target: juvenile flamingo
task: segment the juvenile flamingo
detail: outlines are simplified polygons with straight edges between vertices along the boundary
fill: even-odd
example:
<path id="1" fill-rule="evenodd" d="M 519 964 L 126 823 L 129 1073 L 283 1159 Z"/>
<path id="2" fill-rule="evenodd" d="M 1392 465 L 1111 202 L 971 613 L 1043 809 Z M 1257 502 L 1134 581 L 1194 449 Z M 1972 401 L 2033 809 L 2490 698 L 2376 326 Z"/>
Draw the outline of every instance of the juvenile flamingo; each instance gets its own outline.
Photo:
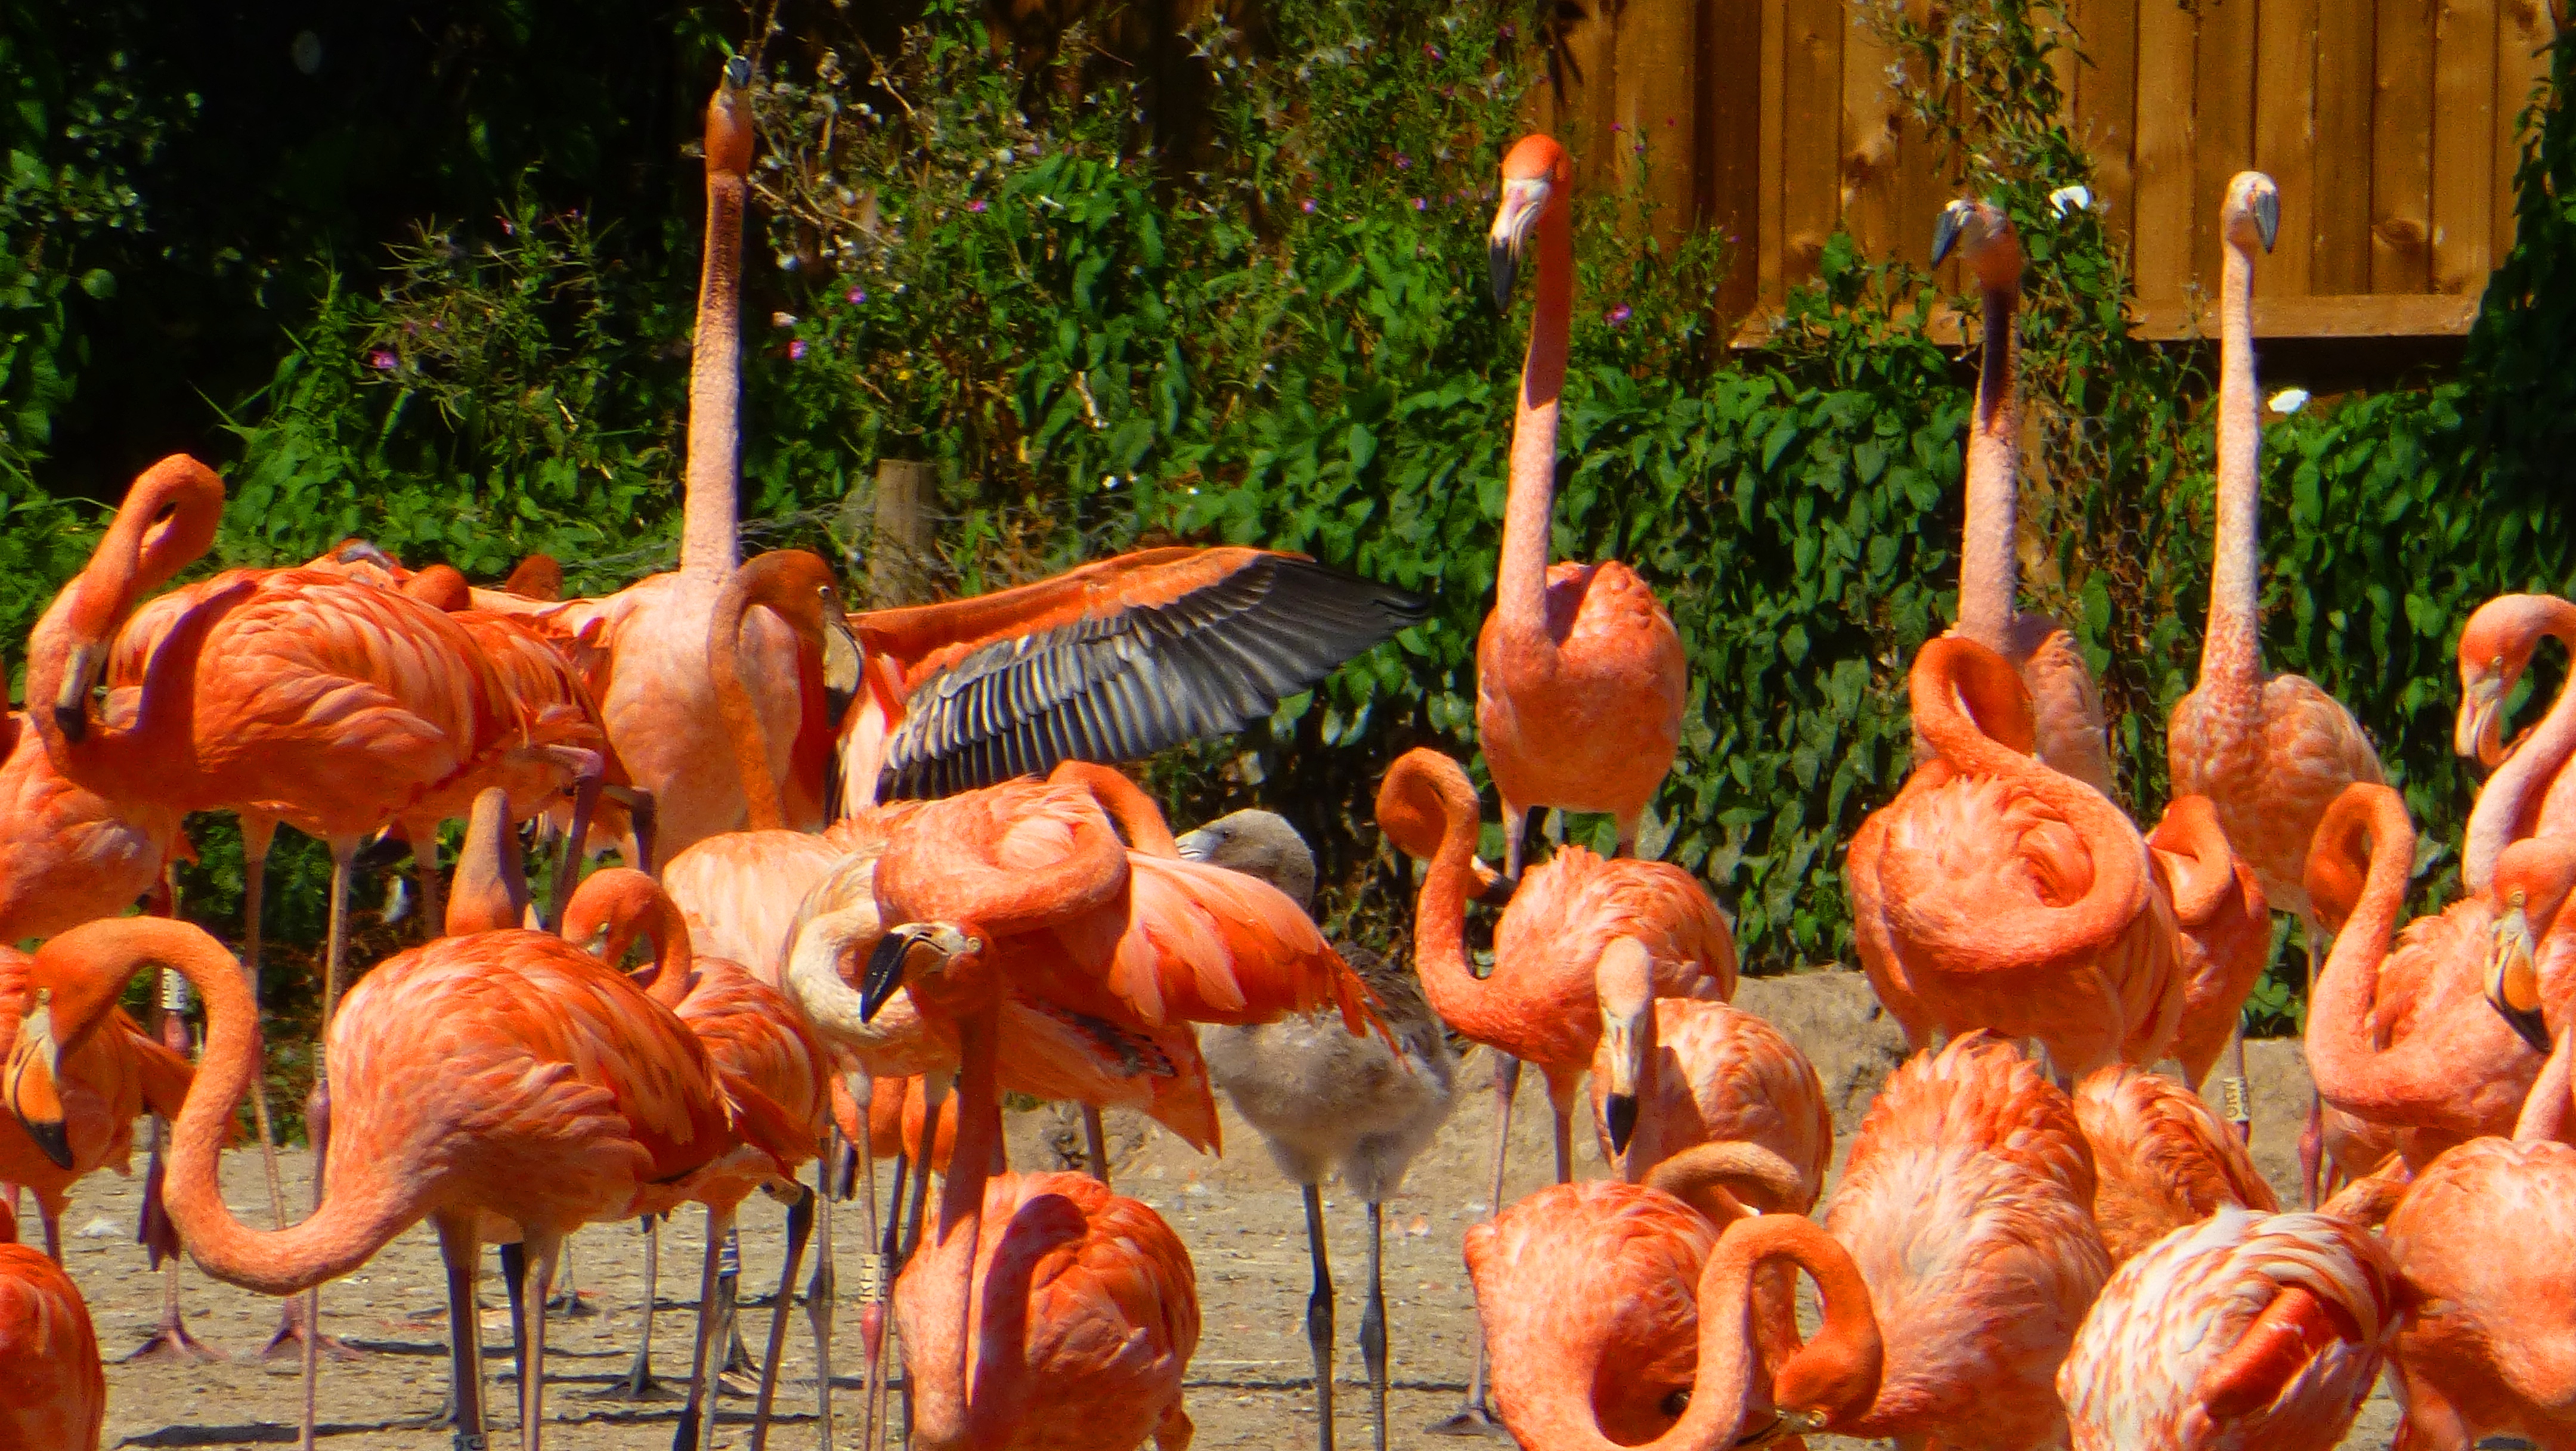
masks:
<path id="1" fill-rule="evenodd" d="M 1571 239 L 1573 163 L 1554 139 L 1535 133 L 1516 142 L 1502 160 L 1501 200 L 1488 236 L 1494 301 L 1505 307 L 1521 257 L 1536 251 L 1537 301 L 1514 416 L 1509 485 L 1493 609 L 1480 632 L 1477 650 L 1477 721 L 1480 742 L 1502 802 L 1507 878 L 1520 875 L 1527 814 L 1546 807 L 1612 814 L 1621 853 L 1634 853 L 1642 813 L 1676 758 L 1687 687 L 1687 662 L 1673 621 L 1648 585 L 1620 561 L 1549 564 L 1560 393 L 1567 362 L 1574 266 Z"/>
<path id="2" fill-rule="evenodd" d="M 2035 702 L 2036 754 L 2053 768 L 2116 800 L 2097 685 L 2072 635 L 2052 618 L 2017 609 L 2017 481 L 2022 437 L 2016 373 L 2018 304 L 2025 257 L 2009 217 L 1989 202 L 1959 200 L 1945 206 L 1937 223 L 1931 258 L 1936 266 L 1955 248 L 1981 288 L 1983 339 L 1975 413 L 1965 451 L 1965 509 L 1956 634 L 1972 640 L 2009 660 Z"/>
<path id="3" fill-rule="evenodd" d="M 2576 772 L 2566 768 L 2576 751 L 2576 690 L 2563 688 L 2539 724 L 2509 743 L 2503 737 L 2504 701 L 2529 665 L 2540 638 L 2549 637 L 2576 651 L 2576 605 L 2551 595 L 2511 593 L 2482 604 L 2465 625 L 2456 651 L 2463 695 L 2455 731 L 2456 753 L 2477 759 L 2492 771 L 2472 809 L 2462 844 L 2462 880 L 2471 891 L 2484 891 L 2492 879 L 2496 856 L 2512 842 L 2528 837 L 2576 835 Z"/>
<path id="4" fill-rule="evenodd" d="M 2266 1214 L 2227 1204 L 2199 1224 L 2176 1230 L 2129 1260 L 2105 1285 L 2057 1377 L 2077 1451 L 2203 1451 L 2260 1447 L 2267 1451 L 2332 1451 L 2342 1440 L 2377 1378 L 2390 1340 L 2404 1320 L 2396 1276 L 2375 1235 L 2328 1214 Z"/>
<path id="5" fill-rule="evenodd" d="M 2122 1265 L 2173 1230 L 2200 1223 L 2229 1205 L 2273 1214 L 2278 1200 L 2253 1164 L 2239 1136 L 2223 1128 L 2195 1093 L 2163 1076 L 2124 1064 L 2098 1069 L 2079 1084 L 2074 1097 L 2075 1116 L 2091 1151 L 2097 1181 L 2092 1210 L 2113 1265 Z"/>
<path id="6" fill-rule="evenodd" d="M 1303 1189 L 1313 1282 L 1305 1326 L 1314 1362 L 1319 1446 L 1332 1451 L 1334 1300 L 1324 1234 L 1322 1183 L 1335 1169 L 1366 1204 L 1369 1231 L 1368 1292 L 1358 1337 L 1370 1382 L 1373 1445 L 1384 1451 L 1388 1363 L 1381 1253 L 1383 1203 L 1400 1189 L 1408 1165 L 1431 1141 L 1451 1111 L 1455 1058 L 1418 978 L 1403 965 L 1345 943 L 1336 948 L 1369 990 L 1394 1041 L 1352 1034 L 1331 1014 L 1292 1016 L 1271 1024 L 1203 1029 L 1200 1041 L 1213 1079 L 1262 1137 L 1280 1171 Z M 1302 909 L 1309 908 L 1315 876 L 1313 854 L 1293 828 L 1274 812 L 1247 809 L 1219 819 L 1177 838 L 1182 857 L 1248 873 L 1277 887 Z"/>
<path id="7" fill-rule="evenodd" d="M 97 1451 L 104 1422 L 106 1388 L 93 1324 L 77 1286 L 52 1258 L 14 1242 L 14 1220 L 0 1215 L 0 1373 L 0 1445 L 46 1451 Z"/>
<path id="8" fill-rule="evenodd" d="M 1865 1117 L 1823 1222 L 1856 1262 L 1887 1340 L 1885 1370 L 1874 1404 L 1836 1428 L 1848 1435 L 1894 1437 L 1909 1445 L 1931 1438 L 1962 1451 L 2018 1451 L 2062 1443 L 2067 1421 L 2054 1384 L 2058 1368 L 2111 1268 L 2090 1212 L 2095 1174 L 2070 1102 L 2010 1045 L 1982 1031 L 1955 1037 L 1941 1052 L 1917 1054 L 1890 1078 Z"/>
<path id="9" fill-rule="evenodd" d="M 1930 749 L 1894 802 L 1869 817 L 1852 839 L 1846 868 L 1860 952 L 1874 989 L 1919 1051 L 1940 1034 L 1982 1027 L 2044 1042 L 2055 1071 L 2075 1078 L 2113 1061 L 2152 1063 L 2171 1045 L 2184 1000 L 2173 913 L 2149 867 L 2147 847 L 2125 815 L 2099 792 L 2027 755 L 2033 731 L 2030 697 L 2006 658 L 1962 635 L 1927 640 L 1913 662 L 1909 681 L 1915 729 Z"/>

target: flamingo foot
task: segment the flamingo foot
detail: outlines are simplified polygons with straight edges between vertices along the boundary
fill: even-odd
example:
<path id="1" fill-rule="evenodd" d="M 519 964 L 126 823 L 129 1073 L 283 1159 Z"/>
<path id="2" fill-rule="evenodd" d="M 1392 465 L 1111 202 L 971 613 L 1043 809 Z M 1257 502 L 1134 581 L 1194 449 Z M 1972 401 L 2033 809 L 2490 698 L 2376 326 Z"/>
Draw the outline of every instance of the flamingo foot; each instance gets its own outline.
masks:
<path id="1" fill-rule="evenodd" d="M 265 1346 L 257 1354 L 256 1358 L 263 1361 L 273 1361 L 291 1358 L 301 1359 L 304 1344 L 308 1337 L 314 1338 L 322 1357 L 337 1362 L 352 1362 L 363 1358 L 363 1353 L 349 1346 L 336 1337 L 315 1331 L 306 1322 L 303 1311 L 305 1300 L 303 1294 L 287 1297 L 284 1302 L 279 1326 Z"/>
<path id="2" fill-rule="evenodd" d="M 1427 1434 L 1449 1437 L 1482 1437 L 1510 1443 L 1514 1439 L 1492 1416 L 1483 1404 L 1470 1404 L 1448 1418 L 1425 1428 Z"/>
<path id="3" fill-rule="evenodd" d="M 123 1363 L 151 1365 L 184 1365 L 220 1363 L 229 1358 L 198 1340 L 176 1316 L 165 1316 L 161 1326 L 137 1348 L 124 1357 Z"/>

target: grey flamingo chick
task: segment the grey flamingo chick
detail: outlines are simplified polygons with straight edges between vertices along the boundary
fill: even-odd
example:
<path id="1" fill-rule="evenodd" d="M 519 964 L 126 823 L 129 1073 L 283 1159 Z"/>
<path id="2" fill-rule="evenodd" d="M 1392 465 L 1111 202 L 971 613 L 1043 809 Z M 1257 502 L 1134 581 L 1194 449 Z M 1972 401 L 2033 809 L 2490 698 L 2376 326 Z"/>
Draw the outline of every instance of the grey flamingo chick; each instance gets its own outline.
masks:
<path id="1" fill-rule="evenodd" d="M 1359 1337 L 1371 1386 L 1374 1447 L 1385 1451 L 1388 1374 L 1381 1265 L 1382 1203 L 1396 1192 L 1410 1163 L 1431 1141 L 1451 1111 L 1455 1058 L 1440 1020 L 1430 1009 L 1415 973 L 1346 941 L 1334 947 L 1375 994 L 1382 1018 L 1402 1048 L 1400 1053 L 1378 1038 L 1351 1035 L 1335 1015 L 1292 1016 L 1260 1027 L 1203 1027 L 1200 1044 L 1214 1082 L 1263 1138 L 1282 1173 L 1302 1186 L 1315 1280 L 1305 1321 L 1315 1366 L 1319 1447 L 1332 1451 L 1334 1300 L 1323 1225 L 1322 1181 L 1334 1169 L 1367 1204 L 1369 1293 Z M 1177 838 L 1182 856 L 1259 876 L 1303 906 L 1310 906 L 1317 871 L 1310 849 L 1288 822 L 1269 811 L 1247 809 Z"/>

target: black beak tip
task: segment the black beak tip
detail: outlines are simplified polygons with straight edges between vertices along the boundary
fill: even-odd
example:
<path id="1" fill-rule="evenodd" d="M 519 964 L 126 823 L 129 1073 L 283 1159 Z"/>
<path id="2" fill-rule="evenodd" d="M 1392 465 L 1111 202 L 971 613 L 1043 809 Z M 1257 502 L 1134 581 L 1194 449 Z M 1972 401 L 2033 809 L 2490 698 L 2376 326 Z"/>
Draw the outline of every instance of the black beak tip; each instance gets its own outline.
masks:
<path id="1" fill-rule="evenodd" d="M 1931 265 L 1938 266 L 1942 264 L 1956 244 L 1962 227 L 1956 211 L 1944 211 L 1937 220 L 1930 258 Z"/>
<path id="2" fill-rule="evenodd" d="M 1609 1094 L 1604 1104 L 1604 1119 L 1614 1153 L 1624 1154 L 1632 1141 L 1638 1117 L 1638 1102 L 1633 1095 Z"/>
<path id="3" fill-rule="evenodd" d="M 2277 196 L 2268 193 L 2255 197 L 2253 210 L 2260 242 L 2267 253 L 2273 251 L 2279 227 L 2279 204 Z"/>
<path id="4" fill-rule="evenodd" d="M 900 984 L 905 960 L 912 941 L 910 936 L 899 931 L 886 934 L 871 950 L 862 987 L 861 1004 L 862 1022 L 871 1021 Z"/>
<path id="5" fill-rule="evenodd" d="M 2542 1015 L 2538 1010 L 2521 1010 L 2499 1007 L 2498 1010 L 2518 1035 L 2537 1052 L 2546 1055 L 2555 1051 Z"/>
<path id="6" fill-rule="evenodd" d="M 726 80 L 729 85 L 737 89 L 747 87 L 750 83 L 752 76 L 751 65 L 747 57 L 737 55 L 728 60 L 726 66 Z"/>
<path id="7" fill-rule="evenodd" d="M 824 691 L 827 721 L 836 733 L 846 717 L 847 713 L 857 694 L 856 690 L 827 686 Z"/>
<path id="8" fill-rule="evenodd" d="M 1519 883 L 1517 878 L 1496 874 L 1490 883 L 1479 891 L 1477 899 L 1483 905 L 1495 908 L 1507 907 L 1516 892 Z"/>
<path id="9" fill-rule="evenodd" d="M 66 705 L 57 705 L 53 712 L 56 724 L 66 738 L 74 744 L 85 740 L 88 721 L 85 708 Z"/>
<path id="10" fill-rule="evenodd" d="M 59 1122 L 31 1123 L 21 1119 L 21 1125 L 27 1135 L 53 1164 L 68 1172 L 74 1168 L 74 1159 L 65 1124 Z"/>
<path id="11" fill-rule="evenodd" d="M 1489 280 L 1493 301 L 1498 312 L 1507 311 L 1516 276 L 1516 260 L 1508 243 L 1489 243 Z"/>

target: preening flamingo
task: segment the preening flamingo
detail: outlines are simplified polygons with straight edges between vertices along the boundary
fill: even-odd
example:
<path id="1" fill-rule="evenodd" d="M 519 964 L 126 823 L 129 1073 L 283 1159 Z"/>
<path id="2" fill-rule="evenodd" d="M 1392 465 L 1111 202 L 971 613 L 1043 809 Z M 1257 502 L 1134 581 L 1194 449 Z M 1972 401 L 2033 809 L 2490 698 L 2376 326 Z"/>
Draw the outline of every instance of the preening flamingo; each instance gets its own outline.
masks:
<path id="1" fill-rule="evenodd" d="M 1468 962 L 1464 938 L 1465 901 L 1478 882 L 1479 805 L 1472 783 L 1456 761 L 1423 747 L 1400 756 L 1381 781 L 1374 812 L 1382 831 L 1400 850 L 1429 862 L 1415 905 L 1416 967 L 1430 1004 L 1453 1029 L 1493 1050 L 1498 1114 L 1491 1206 L 1502 1208 L 1511 1108 L 1523 1060 L 1537 1063 L 1547 1081 L 1554 1126 L 1556 1182 L 1571 1181 L 1572 1119 L 1580 1077 L 1590 1065 L 1602 1029 L 1596 979 L 1600 955 L 1613 940 L 1632 936 L 1646 949 L 1658 994 L 1726 1000 L 1734 993 L 1738 959 L 1727 922 L 1695 879 L 1676 866 L 1627 858 L 1607 860 L 1571 845 L 1522 877 L 1495 931 L 1495 969 L 1479 979 Z M 1489 1429 L 1480 1357 L 1465 1409 L 1437 1430 L 1458 1434 Z"/>
<path id="2" fill-rule="evenodd" d="M 2400 795 L 2384 786 L 2355 782 L 2327 810 L 2307 862 L 2307 895 L 2319 920 L 2337 935 L 2318 981 L 2305 1026 L 2305 1054 L 2319 1094 L 2330 1109 L 2394 1132 L 2387 1142 L 2344 1143 L 2330 1137 L 2323 1147 L 2347 1174 L 2365 1173 L 2392 1143 L 2418 1171 L 2443 1150 L 2473 1137 L 2509 1133 L 2542 1061 L 2483 1001 L 2482 974 L 2498 912 L 2491 896 L 2472 896 L 2396 931 L 2413 863 L 2415 834 Z"/>
<path id="3" fill-rule="evenodd" d="M 2260 977 L 2271 947 L 2270 907 L 2249 865 L 2233 851 L 2206 797 L 2184 796 L 2170 801 L 2163 818 L 2146 838 L 2151 866 L 2175 913 L 2184 998 L 2171 1050 L 2194 1090 L 2201 1088 L 2223 1054 L 2235 1052 L 2230 1074 L 2237 1098 L 2225 1106 L 2240 1135 L 2250 1131 L 2250 1105 L 2243 1100 L 2240 1023 L 2242 1004 Z"/>
<path id="4" fill-rule="evenodd" d="M 922 1013 L 955 1022 L 962 1058 L 958 1139 L 933 1233 L 897 1282 L 894 1305 L 917 1398 L 916 1441 L 932 1448 L 1135 1448 L 1151 1435 L 1167 1451 L 1181 1451 L 1191 1433 L 1179 1386 L 1200 1327 L 1188 1254 L 1158 1215 L 1083 1176 L 994 1174 L 1000 1134 L 997 1059 L 1001 1006 L 1014 989 L 1116 1031 L 1187 1021 L 1257 1022 L 1334 1005 L 1353 1033 L 1369 1027 L 1363 988 L 1276 889 L 1218 868 L 1128 853 L 1089 787 L 1021 780 L 926 805 L 898 826 L 877 868 L 877 895 L 892 929 L 871 954 L 862 1015 L 904 984 Z M 1195 931 L 1173 931 L 1152 921 L 1157 898 L 1198 905 Z"/>
<path id="5" fill-rule="evenodd" d="M 1860 953 L 1874 989 L 1919 1051 L 1938 1034 L 1982 1027 L 2044 1042 L 2056 1071 L 2077 1078 L 2110 1061 L 2152 1063 L 2170 1047 L 2184 1002 L 2173 913 L 2149 867 L 2147 847 L 2125 815 L 2098 791 L 2028 755 L 2033 729 L 2030 696 L 2006 658 L 1961 634 L 1927 640 L 1915 657 L 1909 679 L 1915 731 L 1931 750 L 1894 801 L 1866 819 L 1851 842 L 1846 868 Z"/>
<path id="6" fill-rule="evenodd" d="M 1975 410 L 1965 453 L 1965 512 L 1956 633 L 2009 660 L 2035 702 L 2035 744 L 2038 756 L 2055 769 L 2116 800 L 2098 688 L 2071 633 L 2049 616 L 2022 613 L 2017 606 L 2017 482 L 2022 436 L 2016 372 L 2018 307 L 2025 256 L 2010 218 L 1990 202 L 1958 200 L 1944 207 L 1936 227 L 1931 259 L 1936 266 L 1955 248 L 1980 289 L 1983 309 L 1983 343 Z"/>
<path id="7" fill-rule="evenodd" d="M 2092 1211 L 2113 1264 L 2122 1265 L 2173 1230 L 2198 1224 L 2227 1206 L 2276 1213 L 2278 1200 L 2253 1164 L 2240 1137 L 2221 1125 L 2196 1093 L 2162 1076 L 2126 1064 L 2099 1069 L 2079 1084 L 2074 1096 L 2075 1116 L 2089 1147 L 2097 1178 Z"/>
<path id="8" fill-rule="evenodd" d="M 1465 1254 L 1492 1363 L 1496 1406 L 1514 1441 L 1531 1451 L 1604 1451 L 1620 1445 L 1710 1451 L 1840 1426 L 1870 1405 L 1880 1386 L 1882 1347 L 1869 1293 L 1845 1249 L 1802 1216 L 1764 1214 L 1717 1226 L 1671 1194 L 1645 1185 L 1591 1181 L 1545 1188 L 1467 1232 Z M 1784 1261 L 1810 1273 L 1821 1292 L 1825 1322 L 1816 1339 L 1775 1366 L 1763 1365 L 1755 1328 L 1759 1272 Z"/>
<path id="9" fill-rule="evenodd" d="M 2404 1319 L 2395 1274 L 2375 1237 L 2360 1226 L 2326 1214 L 2266 1214 L 2228 1204 L 2203 1222 L 2171 1232 L 2125 1264 L 2104 1287 L 2057 1377 L 2077 1451 L 2332 1451 L 2342 1440 L 2378 1375 L 2390 1339 Z"/>
<path id="10" fill-rule="evenodd" d="M 1552 138 L 1536 133 L 1521 139 L 1502 158 L 1501 200 L 1488 237 L 1494 301 L 1505 308 L 1521 258 L 1534 250 L 1537 298 L 1514 416 L 1507 500 L 1493 609 L 1480 632 L 1477 650 L 1477 721 L 1480 744 L 1502 802 L 1507 877 L 1519 877 L 1527 813 L 1548 807 L 1613 814 L 1621 852 L 1634 852 L 1641 816 L 1676 758 L 1687 686 L 1687 665 L 1677 630 L 1651 588 L 1621 561 L 1549 565 L 1556 439 L 1568 344 L 1573 283 L 1571 159 Z"/>
<path id="11" fill-rule="evenodd" d="M 1761 1212 L 1805 1213 L 1821 1194 L 1833 1147 L 1833 1126 L 1818 1073 L 1796 1045 L 1760 1017 L 1723 1002 L 1654 996 L 1650 962 L 1637 940 L 1623 937 L 1603 949 L 1596 972 L 1603 1032 L 1591 1066 L 1593 1105 L 1608 1161 L 1626 1182 L 1643 1183 L 1654 1166 L 1695 1145 L 1722 1141 L 1774 1156 L 1789 1190 L 1755 1205 Z"/>
<path id="12" fill-rule="evenodd" d="M 2463 695 L 2455 731 L 2456 753 L 2477 759 L 2493 772 L 2477 796 L 2462 843 L 2462 879 L 2472 891 L 2485 891 L 2492 879 L 2496 858 L 2509 844 L 2527 837 L 2576 835 L 2576 772 L 2566 768 L 2576 749 L 2576 690 L 2563 688 L 2538 725 L 2508 743 L 2503 733 L 2505 700 L 2529 665 L 2540 638 L 2549 637 L 2576 651 L 2576 605 L 2549 594 L 2510 594 L 2491 599 L 2470 616 L 2456 648 Z"/>
<path id="13" fill-rule="evenodd" d="M 2010 1044 L 1987 1033 L 1970 1031 L 1936 1053 L 1919 1053 L 1891 1076 L 1866 1114 L 1823 1222 L 1856 1262 L 1886 1339 L 1885 1372 L 1874 1405 L 1838 1429 L 1855 1436 L 1893 1436 L 1910 1445 L 1929 1437 L 1963 1451 L 2017 1451 L 2061 1443 L 2067 1427 L 2054 1376 L 2111 1267 L 2090 1212 L 2096 1177 L 2070 1101 Z"/>
<path id="14" fill-rule="evenodd" d="M 37 1451 L 97 1451 L 106 1411 L 106 1387 L 92 1321 L 76 1285 L 52 1258 L 14 1242 L 14 1220 L 0 1216 L 0 1445 Z"/>
<path id="15" fill-rule="evenodd" d="M 108 1023 L 63 1058 L 51 1081 L 60 1101 L 44 1126 L 32 1131 L 14 1120 L 0 1123 L 0 1182 L 33 1190 L 41 1218 L 46 1254 L 60 1259 L 59 1219 L 68 1205 L 71 1186 L 102 1166 L 128 1173 L 134 1121 L 144 1111 L 174 1119 L 183 1104 L 193 1072 L 185 1057 L 159 1043 L 119 1009 Z M 22 1023 L 43 1011 L 42 986 L 30 955 L 0 944 L 0 1040 L 14 1041 Z M 0 1220 L 14 1224 L 14 1215 L 0 1212 Z"/>
<path id="16" fill-rule="evenodd" d="M 1334 1300 L 1324 1230 L 1321 1184 L 1335 1169 L 1367 1205 L 1369 1285 L 1358 1339 L 1370 1381 L 1373 1445 L 1384 1451 L 1388 1360 L 1381 1259 L 1383 1202 L 1399 1190 L 1410 1162 L 1429 1144 L 1451 1111 L 1455 1058 L 1417 977 L 1403 965 L 1345 943 L 1336 949 L 1367 987 L 1394 1041 L 1354 1035 L 1331 1013 L 1291 1016 L 1267 1025 L 1203 1029 L 1200 1040 L 1212 1078 L 1261 1136 L 1282 1173 L 1302 1188 L 1314 1281 L 1305 1326 L 1314 1362 L 1319 1446 L 1332 1451 Z M 1182 857 L 1248 873 L 1276 886 L 1302 908 L 1309 908 L 1316 872 L 1311 850 L 1283 817 L 1251 809 L 1220 818 L 1177 839 Z"/>
<path id="17" fill-rule="evenodd" d="M 142 799 L 115 803 L 77 785 L 59 772 L 25 712 L 0 712 L 0 946 L 47 937 L 78 923 L 118 914 L 156 886 L 180 834 L 181 811 Z"/>

